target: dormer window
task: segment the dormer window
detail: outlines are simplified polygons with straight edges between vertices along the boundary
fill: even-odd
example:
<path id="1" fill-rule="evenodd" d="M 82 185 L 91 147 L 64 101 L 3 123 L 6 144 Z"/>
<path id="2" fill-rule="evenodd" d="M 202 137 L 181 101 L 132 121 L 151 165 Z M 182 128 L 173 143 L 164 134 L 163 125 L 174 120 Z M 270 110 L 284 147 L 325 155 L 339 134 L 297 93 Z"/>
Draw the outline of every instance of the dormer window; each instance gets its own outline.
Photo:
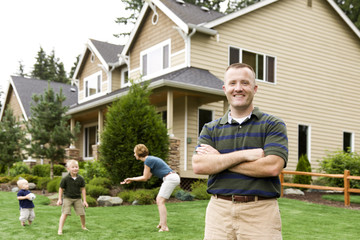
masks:
<path id="1" fill-rule="evenodd" d="M 147 76 L 152 74 L 157 73 L 169 67 L 170 65 L 170 40 L 167 40 L 150 48 L 146 50 L 141 52 L 140 54 L 142 74 L 143 76 Z"/>
<path id="2" fill-rule="evenodd" d="M 102 76 L 102 72 L 100 71 L 96 73 L 95 73 L 84 79 L 85 93 L 85 97 L 89 97 L 97 94 L 101 92 L 101 86 Z"/>

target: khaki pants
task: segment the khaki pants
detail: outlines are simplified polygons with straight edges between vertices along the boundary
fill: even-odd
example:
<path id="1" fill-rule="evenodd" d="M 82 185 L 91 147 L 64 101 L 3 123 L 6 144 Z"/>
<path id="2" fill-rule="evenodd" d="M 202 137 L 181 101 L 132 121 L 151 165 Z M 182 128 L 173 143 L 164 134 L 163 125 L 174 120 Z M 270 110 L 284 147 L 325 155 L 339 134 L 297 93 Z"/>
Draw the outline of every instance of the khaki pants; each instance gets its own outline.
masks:
<path id="1" fill-rule="evenodd" d="M 281 221 L 278 203 L 276 199 L 262 200 L 244 203 L 237 203 L 212 196 L 206 211 L 205 230 L 205 240 L 224 240 L 228 239 L 247 240 L 282 240 L 281 229 Z"/>

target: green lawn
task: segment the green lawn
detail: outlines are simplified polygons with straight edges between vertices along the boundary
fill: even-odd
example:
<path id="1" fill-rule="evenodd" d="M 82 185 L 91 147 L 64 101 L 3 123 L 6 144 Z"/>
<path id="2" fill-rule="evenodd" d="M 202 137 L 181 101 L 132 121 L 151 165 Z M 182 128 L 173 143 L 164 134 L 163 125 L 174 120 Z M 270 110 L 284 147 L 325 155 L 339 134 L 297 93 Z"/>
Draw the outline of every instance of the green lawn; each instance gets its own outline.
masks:
<path id="1" fill-rule="evenodd" d="M 34 202 L 36 217 L 33 225 L 22 227 L 18 219 L 19 215 L 16 193 L 6 192 L 0 192 L 0 214 L 1 218 L 0 231 L 0 239 L 86 239 L 118 239 L 125 240 L 129 239 L 150 240 L 175 239 L 179 240 L 202 239 L 203 235 L 205 211 L 208 201 L 197 201 L 167 204 L 169 232 L 158 233 L 155 227 L 158 223 L 158 214 L 156 205 L 136 206 L 103 207 L 89 208 L 86 211 L 87 228 L 91 231 L 85 232 L 81 230 L 79 217 L 74 214 L 67 219 L 62 236 L 57 236 L 58 221 L 60 216 L 61 208 L 56 206 L 42 205 L 46 201 L 46 197 L 38 195 Z M 360 218 L 360 211 L 319 205 L 284 198 L 279 200 L 282 218 L 284 240 L 307 239 L 316 239 L 337 240 L 341 239 L 354 240 L 359 238 L 360 230 L 358 222 Z"/>

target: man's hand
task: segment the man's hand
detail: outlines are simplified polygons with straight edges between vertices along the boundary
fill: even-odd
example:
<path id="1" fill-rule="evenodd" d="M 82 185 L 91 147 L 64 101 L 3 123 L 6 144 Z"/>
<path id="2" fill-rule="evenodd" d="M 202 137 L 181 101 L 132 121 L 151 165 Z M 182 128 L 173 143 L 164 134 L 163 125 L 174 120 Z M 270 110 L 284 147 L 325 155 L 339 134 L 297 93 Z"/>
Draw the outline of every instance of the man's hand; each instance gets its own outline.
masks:
<path id="1" fill-rule="evenodd" d="M 199 148 L 198 146 L 196 149 L 197 154 L 201 155 L 208 154 L 220 154 L 216 149 L 209 145 L 205 144 L 201 144 Z"/>

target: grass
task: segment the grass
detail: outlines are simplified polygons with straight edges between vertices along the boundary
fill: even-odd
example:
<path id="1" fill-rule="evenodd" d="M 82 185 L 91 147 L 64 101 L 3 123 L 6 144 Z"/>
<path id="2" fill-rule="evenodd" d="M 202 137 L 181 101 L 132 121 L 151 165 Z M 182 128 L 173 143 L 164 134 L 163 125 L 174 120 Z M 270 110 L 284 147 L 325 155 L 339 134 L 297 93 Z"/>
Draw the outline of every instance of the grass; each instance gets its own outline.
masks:
<path id="1" fill-rule="evenodd" d="M 327 200 L 335 201 L 344 202 L 344 194 L 330 194 L 328 195 L 323 195 L 322 197 Z M 355 203 L 360 204 L 360 196 L 358 195 L 351 195 L 350 198 L 350 204 Z"/>
<path id="2" fill-rule="evenodd" d="M 18 219 L 19 215 L 16 193 L 8 192 L 0 192 L 0 214 L 1 218 L 0 231 L 0 239 L 48 239 L 114 239 L 131 240 L 135 239 L 142 240 L 162 240 L 203 239 L 205 211 L 208 201 L 196 201 L 167 204 L 169 232 L 158 233 L 155 227 L 158 223 L 157 205 L 106 207 L 86 208 L 86 214 L 87 228 L 91 231 L 87 232 L 81 230 L 79 217 L 73 213 L 66 221 L 62 236 L 57 236 L 58 221 L 60 216 L 61 207 L 45 205 L 48 201 L 46 197 L 38 195 L 34 202 L 36 216 L 35 220 L 31 226 L 22 227 Z M 290 199 L 283 198 L 279 200 L 282 219 L 284 240 L 309 239 L 323 239 L 332 240 L 345 239 L 349 240 L 358 239 L 359 230 L 357 224 L 360 215 L 360 211 L 313 204 Z"/>

